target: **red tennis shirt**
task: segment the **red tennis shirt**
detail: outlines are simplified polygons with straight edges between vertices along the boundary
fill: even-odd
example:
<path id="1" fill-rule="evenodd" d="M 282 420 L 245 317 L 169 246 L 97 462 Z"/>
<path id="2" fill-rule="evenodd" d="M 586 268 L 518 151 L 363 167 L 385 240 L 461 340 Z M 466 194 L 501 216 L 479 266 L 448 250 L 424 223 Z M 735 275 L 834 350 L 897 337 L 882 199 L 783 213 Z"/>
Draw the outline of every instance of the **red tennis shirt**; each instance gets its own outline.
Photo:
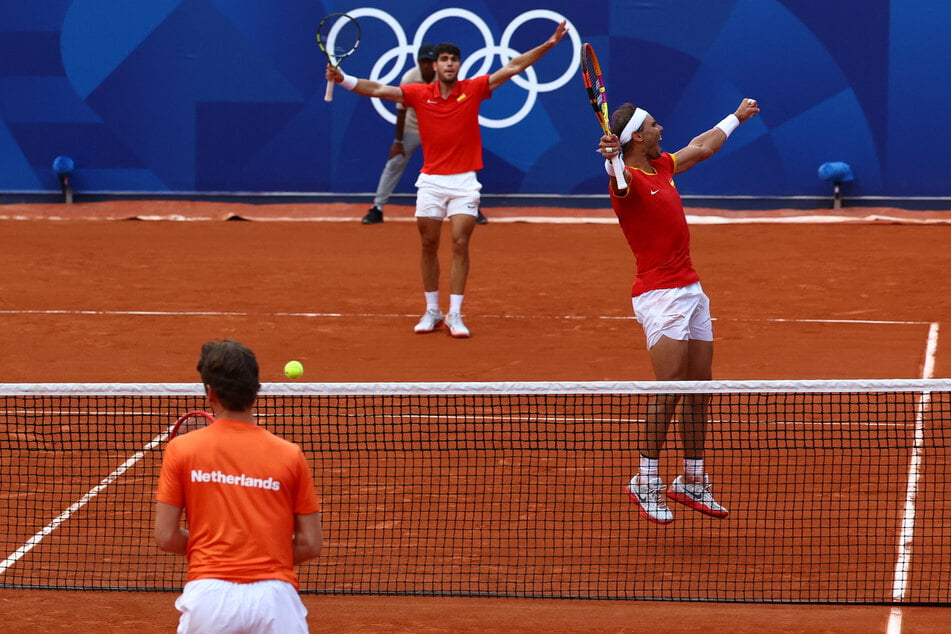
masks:
<path id="1" fill-rule="evenodd" d="M 636 260 L 637 272 L 632 288 L 632 297 L 651 290 L 682 287 L 699 281 L 699 276 L 692 263 L 690 255 L 690 236 L 682 201 L 673 181 L 676 159 L 670 153 L 664 153 L 657 159 L 650 162 L 656 174 L 650 174 L 638 169 L 626 168 L 633 176 L 627 189 L 619 195 L 611 191 L 612 206 Z"/>
<path id="2" fill-rule="evenodd" d="M 403 92 L 405 106 L 414 108 L 417 114 L 419 131 L 424 158 L 422 173 L 436 175 L 449 175 L 481 170 L 483 166 L 481 136 L 478 119 L 481 102 L 492 97 L 488 84 L 490 75 L 483 75 L 475 78 L 458 80 L 447 98 L 441 97 L 439 80 L 429 84 L 409 84 L 400 86 Z"/>

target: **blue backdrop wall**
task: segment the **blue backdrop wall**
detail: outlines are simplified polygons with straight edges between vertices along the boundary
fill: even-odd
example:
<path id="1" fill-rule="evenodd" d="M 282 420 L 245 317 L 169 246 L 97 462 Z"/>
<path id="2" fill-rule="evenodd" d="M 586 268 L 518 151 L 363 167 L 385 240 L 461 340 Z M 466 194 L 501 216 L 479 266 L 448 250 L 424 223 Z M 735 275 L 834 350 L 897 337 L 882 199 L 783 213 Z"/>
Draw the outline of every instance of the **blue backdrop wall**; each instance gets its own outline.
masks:
<path id="1" fill-rule="evenodd" d="M 951 4 L 944 0 L 601 0 L 597 11 L 579 11 L 579 0 L 548 0 L 541 10 L 535 0 L 484 0 L 343 2 L 304 0 L 40 0 L 1 0 L 0 5 L 0 190 L 8 192 L 58 191 L 50 165 L 58 154 L 76 160 L 76 191 L 155 193 L 230 192 L 369 192 L 374 189 L 392 137 L 393 107 L 337 89 L 333 103 L 324 103 L 323 61 L 313 37 L 320 18 L 332 10 L 357 13 L 365 34 L 360 48 L 343 66 L 351 74 L 393 83 L 411 63 L 419 42 L 453 40 L 461 46 L 468 76 L 499 68 L 502 59 L 546 40 L 562 15 L 571 22 L 571 35 L 531 70 L 499 89 L 482 108 L 485 193 L 583 195 L 604 193 L 605 177 L 594 148 L 601 132 L 585 99 L 577 64 L 578 43 L 589 40 L 601 54 L 612 102 L 631 101 L 646 108 L 665 126 L 664 148 L 673 152 L 733 110 L 744 95 L 760 100 L 762 115 L 741 127 L 718 156 L 677 181 L 682 193 L 706 196 L 826 196 L 830 188 L 816 176 L 819 163 L 835 160 L 851 163 L 856 179 L 848 188 L 852 196 L 939 197 L 951 195 L 944 148 L 951 135 L 946 106 L 951 88 L 944 78 L 951 60 Z M 412 191 L 413 174 L 405 175 L 399 191 Z"/>

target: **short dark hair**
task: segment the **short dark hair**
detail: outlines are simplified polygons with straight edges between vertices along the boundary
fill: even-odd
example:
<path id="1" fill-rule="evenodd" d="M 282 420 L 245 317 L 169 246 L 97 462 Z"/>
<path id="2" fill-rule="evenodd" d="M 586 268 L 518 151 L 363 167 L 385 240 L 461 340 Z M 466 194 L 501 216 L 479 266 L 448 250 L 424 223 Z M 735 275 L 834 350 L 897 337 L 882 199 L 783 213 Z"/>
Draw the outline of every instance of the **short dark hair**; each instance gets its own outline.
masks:
<path id="1" fill-rule="evenodd" d="M 253 352 L 241 343 L 231 340 L 205 342 L 202 347 L 197 369 L 204 384 L 213 388 L 222 406 L 231 411 L 245 411 L 251 408 L 255 401 L 260 388 L 259 377 L 259 367 Z"/>
<path id="2" fill-rule="evenodd" d="M 461 52 L 458 46 L 449 42 L 444 42 L 435 46 L 433 50 L 434 57 L 438 60 L 439 56 L 443 53 L 448 53 L 457 57 L 461 57 Z"/>

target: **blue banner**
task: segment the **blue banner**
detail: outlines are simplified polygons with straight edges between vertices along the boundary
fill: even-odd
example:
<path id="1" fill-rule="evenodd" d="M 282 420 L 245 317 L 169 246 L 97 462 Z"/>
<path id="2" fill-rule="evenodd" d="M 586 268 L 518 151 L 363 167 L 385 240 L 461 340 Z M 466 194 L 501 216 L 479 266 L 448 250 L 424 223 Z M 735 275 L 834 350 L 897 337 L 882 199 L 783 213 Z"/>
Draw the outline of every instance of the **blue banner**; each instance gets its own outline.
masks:
<path id="1" fill-rule="evenodd" d="M 339 2 L 234 0 L 50 0 L 0 3 L 0 191 L 56 191 L 59 186 L 51 166 L 56 155 L 74 159 L 76 191 L 153 193 L 270 192 L 372 193 L 393 138 L 394 106 L 337 89 L 333 103 L 323 101 L 325 61 L 315 42 L 316 25 L 327 12 L 346 11 L 358 18 L 364 34 L 358 49 L 341 67 L 349 74 L 396 84 L 422 42 L 453 41 L 461 47 L 465 77 L 497 70 L 504 62 L 544 41 L 562 18 L 569 21 L 571 34 L 530 69 L 498 89 L 481 111 L 485 166 L 480 176 L 487 194 L 603 195 L 606 177 L 595 149 L 600 131 L 585 95 L 577 64 L 581 42 L 593 43 L 602 61 L 612 106 L 628 101 L 646 109 L 664 126 L 663 149 L 674 152 L 733 110 L 744 96 L 758 99 L 763 112 L 735 132 L 719 155 L 677 180 L 682 194 L 702 196 L 827 196 L 831 188 L 816 171 L 823 162 L 849 163 L 854 177 L 845 190 L 848 196 L 938 197 L 951 195 L 946 164 L 938 149 L 951 130 L 944 108 L 950 89 L 939 73 L 951 60 L 951 4 L 938 0 L 819 2 L 811 0 L 611 0 L 583 12 L 577 0 L 549 0 L 542 9 L 528 0 Z M 409 192 L 422 158 L 416 156 L 397 191 Z"/>

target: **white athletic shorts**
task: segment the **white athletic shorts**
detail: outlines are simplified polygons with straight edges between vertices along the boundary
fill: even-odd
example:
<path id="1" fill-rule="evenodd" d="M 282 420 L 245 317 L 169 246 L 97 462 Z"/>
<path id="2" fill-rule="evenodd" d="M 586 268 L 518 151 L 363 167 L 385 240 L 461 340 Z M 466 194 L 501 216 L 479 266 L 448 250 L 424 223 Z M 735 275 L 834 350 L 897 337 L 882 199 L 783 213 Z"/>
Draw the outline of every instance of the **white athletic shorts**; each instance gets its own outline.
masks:
<path id="1" fill-rule="evenodd" d="M 479 209 L 481 185 L 475 171 L 460 174 L 448 175 L 433 175 L 420 173 L 416 182 L 417 194 L 415 217 L 441 219 L 458 214 L 466 214 L 476 217 Z"/>
<path id="2" fill-rule="evenodd" d="M 280 634 L 289 633 L 308 634 L 308 628 L 306 619 L 307 611 L 293 585 L 281 580 L 266 580 L 250 583 L 235 583 L 218 579 L 200 579 L 186 583 L 174 606 L 181 612 L 177 634 L 222 634 L 235 632 L 247 632 Z"/>
<path id="3" fill-rule="evenodd" d="M 647 339 L 647 349 L 652 348 L 663 335 L 675 340 L 690 340 L 713 341 L 712 321 L 709 298 L 704 292 L 700 283 L 696 282 L 685 287 L 653 290 L 632 298 L 632 304 L 637 321 L 642 325 Z"/>

